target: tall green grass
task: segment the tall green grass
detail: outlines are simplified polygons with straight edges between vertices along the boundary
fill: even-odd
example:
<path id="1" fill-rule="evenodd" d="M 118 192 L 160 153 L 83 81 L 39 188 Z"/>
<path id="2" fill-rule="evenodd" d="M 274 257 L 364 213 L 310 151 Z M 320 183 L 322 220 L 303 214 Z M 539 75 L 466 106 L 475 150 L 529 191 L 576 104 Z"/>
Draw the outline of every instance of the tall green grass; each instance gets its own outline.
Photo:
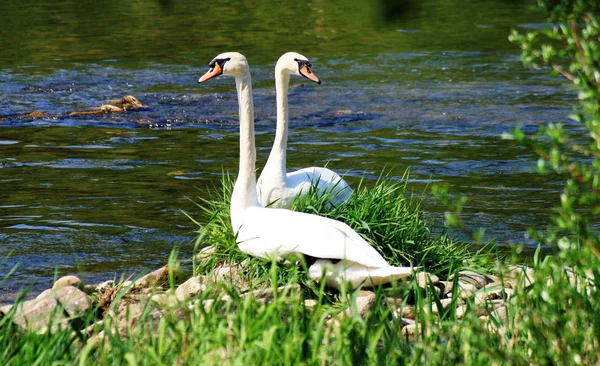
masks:
<path id="1" fill-rule="evenodd" d="M 445 234 L 433 235 L 423 218 L 420 199 L 407 193 L 407 178 L 400 182 L 380 179 L 369 188 L 365 180 L 360 181 L 350 200 L 333 210 L 330 204 L 330 191 L 320 195 L 315 188 L 306 195 L 295 199 L 293 210 L 329 217 L 346 223 L 365 238 L 372 245 L 393 265 L 406 266 L 410 265 L 445 276 L 465 266 L 480 266 L 484 264 L 484 256 L 474 251 L 468 243 L 452 240 Z M 229 217 L 229 203 L 234 182 L 228 175 L 224 175 L 221 189 L 216 192 L 209 192 L 209 199 L 202 199 L 198 204 L 208 219 L 205 225 L 200 224 L 199 235 L 195 245 L 199 248 L 211 245 L 217 248 L 217 254 L 203 265 L 204 269 L 214 266 L 216 262 L 224 260 L 241 262 L 249 257 L 238 250 Z"/>
<path id="2" fill-rule="evenodd" d="M 383 175 L 375 182 L 370 184 L 363 179 L 359 181 L 351 199 L 344 204 L 332 210 L 329 204 L 329 194 L 319 195 L 315 189 L 311 190 L 308 195 L 297 198 L 293 205 L 295 210 L 326 216 L 346 223 L 366 239 L 392 264 L 403 266 L 413 265 L 432 272 L 446 275 L 466 265 L 475 265 L 482 257 L 475 252 L 469 243 L 452 240 L 445 234 L 433 235 L 423 217 L 420 198 L 408 193 L 408 173 L 399 181 L 387 180 Z"/>
<path id="3" fill-rule="evenodd" d="M 239 296 L 234 288 L 225 289 L 229 297 L 209 303 L 223 294 L 223 285 L 212 285 L 190 301 L 174 305 L 157 321 L 148 315 L 124 333 L 113 333 L 109 320 L 95 326 L 95 330 L 89 333 L 84 328 L 93 322 L 93 317 L 85 318 L 83 324 L 41 335 L 22 332 L 10 323 L 14 314 L 9 313 L 0 320 L 0 359 L 3 365 L 57 365 L 66 364 L 95 365 L 286 364 L 320 365 L 325 364 L 516 364 L 594 364 L 598 363 L 600 296 L 594 284 L 600 279 L 600 270 L 569 275 L 558 258 L 549 256 L 543 261 L 537 260 L 532 264 L 536 270 L 533 284 L 520 286 L 512 298 L 504 300 L 508 319 L 503 324 L 490 310 L 490 324 L 483 323 L 479 318 L 473 301 L 467 301 L 469 309 L 460 321 L 452 305 L 440 315 L 433 314 L 430 309 L 439 299 L 436 291 L 420 290 L 414 282 L 405 283 L 406 289 L 414 291 L 415 318 L 418 334 L 415 339 L 402 333 L 402 320 L 395 316 L 386 289 L 375 289 L 377 300 L 369 313 L 361 318 L 353 306 L 357 291 L 338 296 L 335 303 L 320 300 L 313 306 L 304 305 L 305 292 L 293 287 L 286 293 L 276 294 L 265 301 L 251 296 Z M 302 275 L 299 269 L 290 269 L 284 282 L 275 280 L 270 287 L 296 284 Z M 270 262 L 271 278 L 279 278 L 280 266 Z M 352 309 L 334 323 L 330 320 L 346 308 Z M 406 304 L 409 296 L 405 293 L 399 297 L 401 303 Z M 102 340 L 93 336 L 103 330 L 106 335 Z M 147 307 L 146 316 L 154 309 Z"/>

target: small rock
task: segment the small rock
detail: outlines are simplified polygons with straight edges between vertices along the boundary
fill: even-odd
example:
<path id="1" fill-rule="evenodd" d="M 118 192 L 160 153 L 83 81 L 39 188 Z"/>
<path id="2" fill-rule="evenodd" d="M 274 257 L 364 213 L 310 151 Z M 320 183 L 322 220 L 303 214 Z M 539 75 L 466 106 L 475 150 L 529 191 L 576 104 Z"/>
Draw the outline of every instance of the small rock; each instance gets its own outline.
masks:
<path id="1" fill-rule="evenodd" d="M 463 300 L 467 299 L 471 296 L 477 291 L 477 287 L 473 285 L 472 284 L 459 282 L 457 292 L 458 290 L 458 297 Z M 449 298 L 453 297 L 453 293 L 448 293 L 447 296 Z"/>
<path id="2" fill-rule="evenodd" d="M 98 292 L 108 288 L 114 287 L 114 281 L 112 280 L 108 280 L 94 286 L 95 290 Z"/>
<path id="3" fill-rule="evenodd" d="M 196 260 L 200 262 L 204 262 L 206 261 L 213 255 L 217 252 L 217 248 L 213 246 L 209 246 L 202 248 L 196 255 Z"/>
<path id="4" fill-rule="evenodd" d="M 471 284 L 472 285 L 479 289 L 483 287 L 488 283 L 494 282 L 488 275 L 486 275 L 472 271 L 464 270 L 466 271 L 459 271 L 458 276 L 459 282 Z M 449 280 L 453 280 L 452 276 Z"/>
<path id="5" fill-rule="evenodd" d="M 138 289 L 152 287 L 161 285 L 169 282 L 169 270 L 168 266 L 165 266 L 148 274 L 136 280 L 133 284 L 133 289 Z"/>
<path id="6" fill-rule="evenodd" d="M 492 311 L 491 315 L 496 317 L 502 324 L 506 324 L 507 320 L 507 311 L 505 306 L 501 306 Z"/>
<path id="7" fill-rule="evenodd" d="M 416 336 L 417 331 L 417 327 L 416 324 L 412 323 L 414 324 L 409 324 L 403 327 L 401 331 L 403 335 L 404 336 L 408 338 L 410 340 L 414 340 Z"/>
<path id="8" fill-rule="evenodd" d="M 518 287 L 518 281 L 514 279 L 504 279 L 505 286 L 508 288 L 510 288 L 514 289 Z"/>
<path id="9" fill-rule="evenodd" d="M 448 298 L 444 298 L 439 300 L 441 305 L 442 305 L 442 309 L 438 309 L 438 307 L 436 302 L 433 302 L 432 307 L 432 313 L 434 314 L 438 314 L 445 309 L 452 303 L 452 299 Z"/>
<path id="10" fill-rule="evenodd" d="M 176 308 L 180 303 L 180 302 L 173 293 L 169 292 L 165 293 L 161 293 L 153 294 L 150 298 L 151 300 L 157 304 L 162 309 L 169 309 Z"/>
<path id="11" fill-rule="evenodd" d="M 305 308 L 314 308 L 319 303 L 316 300 L 312 299 L 306 299 L 305 301 L 304 299 L 304 304 Z"/>
<path id="12" fill-rule="evenodd" d="M 184 301 L 194 296 L 203 291 L 207 288 L 205 284 L 208 280 L 205 276 L 196 276 L 190 278 L 179 286 L 175 292 L 176 298 L 180 301 Z"/>
<path id="13" fill-rule="evenodd" d="M 155 294 L 164 293 L 164 289 L 160 287 L 147 287 L 149 288 L 145 288 L 141 289 L 140 293 L 147 295 L 151 295 Z"/>
<path id="14" fill-rule="evenodd" d="M 64 276 L 58 279 L 54 284 L 52 288 L 54 290 L 67 286 L 80 287 L 81 285 L 81 281 L 77 276 L 69 275 L 68 276 Z"/>
<path id="15" fill-rule="evenodd" d="M 251 286 L 244 276 L 243 277 L 240 273 L 242 269 L 241 263 L 240 265 L 231 266 L 223 265 L 215 269 L 213 273 L 213 280 L 216 282 L 223 282 L 228 284 L 236 288 L 239 292 L 243 292 L 249 290 Z"/>
<path id="16" fill-rule="evenodd" d="M 215 301 L 217 300 L 213 299 L 202 300 L 202 305 L 206 312 L 210 312 L 210 311 L 212 307 L 217 302 Z"/>
<path id="17" fill-rule="evenodd" d="M 106 332 L 103 330 L 99 332 L 99 333 L 92 336 L 86 341 L 86 346 L 89 346 L 98 347 L 103 344 L 107 344 L 109 343 L 105 343 L 107 339 Z"/>
<path id="18" fill-rule="evenodd" d="M 371 291 L 360 290 L 358 294 L 356 300 L 356 304 L 359 315 L 363 317 L 370 311 L 373 306 L 374 302 L 375 304 L 376 295 Z"/>
<path id="19" fill-rule="evenodd" d="M 432 285 L 436 284 L 440 282 L 438 277 L 436 275 L 428 273 L 429 272 L 420 272 L 415 275 L 415 279 L 420 288 L 429 288 L 430 285 Z"/>
<path id="20" fill-rule="evenodd" d="M 69 319 L 79 317 L 90 308 L 90 300 L 86 294 L 80 290 L 72 286 L 66 286 L 53 291 L 42 298 L 28 301 L 18 304 L 13 321 L 24 330 L 28 330 L 40 333 L 45 333 L 48 329 L 47 327 L 50 321 L 50 316 L 54 316 L 53 321 L 53 325 L 64 329 L 69 327 Z M 59 303 L 64 309 L 64 311 L 55 311 Z M 65 311 L 69 317 L 65 317 Z"/>
<path id="21" fill-rule="evenodd" d="M 415 319 L 415 307 L 410 305 L 405 305 L 400 308 L 397 309 L 396 312 L 401 318 L 414 319 Z"/>
<path id="22" fill-rule="evenodd" d="M 474 295 L 475 304 L 478 305 L 489 300 L 503 299 L 503 293 L 505 293 L 505 289 L 501 288 L 491 288 L 485 287 L 479 291 Z"/>
<path id="23" fill-rule="evenodd" d="M 463 318 L 467 311 L 467 305 L 459 305 L 456 310 L 456 312 L 455 314 L 457 319 L 459 320 Z"/>
<path id="24" fill-rule="evenodd" d="M 158 310 L 152 308 L 152 306 L 149 302 L 150 296 L 138 294 L 134 295 L 123 296 L 119 302 L 116 313 L 111 315 L 115 318 L 116 324 L 120 334 L 126 334 L 127 330 L 134 326 L 144 313 L 144 312 L 148 312 L 148 319 L 159 319 L 162 317 L 162 313 Z"/>
<path id="25" fill-rule="evenodd" d="M 5 304 L 7 305 L 0 306 L 0 314 L 6 314 L 10 311 L 13 306 L 13 304 Z"/>
<path id="26" fill-rule="evenodd" d="M 447 295 L 452 293 L 453 285 L 454 283 L 451 281 L 440 281 L 435 285 L 440 288 L 441 292 L 442 295 L 448 297 L 452 297 Z"/>

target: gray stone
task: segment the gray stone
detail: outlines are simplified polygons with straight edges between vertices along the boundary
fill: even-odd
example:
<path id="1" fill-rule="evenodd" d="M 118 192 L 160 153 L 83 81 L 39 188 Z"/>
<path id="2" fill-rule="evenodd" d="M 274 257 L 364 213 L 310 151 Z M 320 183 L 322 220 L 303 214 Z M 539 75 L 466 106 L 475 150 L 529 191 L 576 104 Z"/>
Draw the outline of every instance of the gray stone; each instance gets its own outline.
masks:
<path id="1" fill-rule="evenodd" d="M 477 287 L 473 285 L 472 284 L 459 282 L 457 287 L 459 288 L 453 290 L 454 293 L 454 290 L 458 291 L 458 298 L 465 300 L 472 296 L 477 290 Z M 447 296 L 449 298 L 453 297 L 453 293 L 448 293 Z"/>
<path id="2" fill-rule="evenodd" d="M 205 276 L 196 276 L 190 278 L 179 286 L 175 292 L 176 298 L 180 301 L 184 301 L 194 296 L 203 291 L 207 288 L 205 284 L 208 280 Z"/>
<path id="3" fill-rule="evenodd" d="M 502 324 L 506 324 L 507 322 L 507 311 L 505 306 L 501 306 L 492 311 L 492 316 L 496 317 Z"/>
<path id="4" fill-rule="evenodd" d="M 146 288 L 163 285 L 169 282 L 169 270 L 168 266 L 164 266 L 164 267 L 147 274 L 140 278 L 134 281 L 133 285 L 133 289 L 137 289 Z"/>
<path id="5" fill-rule="evenodd" d="M 411 319 L 415 319 L 415 307 L 410 305 L 404 305 L 396 310 L 396 313 L 402 318 Z"/>
<path id="6" fill-rule="evenodd" d="M 58 279 L 53 285 L 52 289 L 55 290 L 66 286 L 81 287 L 81 281 L 77 276 L 69 275 L 68 276 L 64 276 Z"/>
<path id="7" fill-rule="evenodd" d="M 93 287 L 95 292 L 101 292 L 107 289 L 114 287 L 114 281 L 112 280 L 108 280 L 101 283 L 94 285 Z"/>
<path id="8" fill-rule="evenodd" d="M 471 284 L 472 285 L 479 289 L 485 286 L 485 285 L 495 281 L 488 275 L 479 273 L 472 271 L 465 270 L 458 273 L 458 278 L 459 282 Z M 449 280 L 453 280 L 452 276 Z"/>
<path id="9" fill-rule="evenodd" d="M 431 309 L 433 314 L 438 314 L 445 309 L 452 303 L 452 299 L 449 298 L 439 299 L 441 306 L 442 304 L 442 309 L 438 309 L 437 303 L 435 302 L 432 303 L 432 307 Z"/>
<path id="10" fill-rule="evenodd" d="M 401 331 L 404 337 L 406 337 L 410 340 L 414 341 L 416 337 L 417 333 L 417 326 L 414 322 L 413 324 L 409 324 L 403 327 Z"/>
<path id="11" fill-rule="evenodd" d="M 467 305 L 459 305 L 456 310 L 456 312 L 455 314 L 457 319 L 459 320 L 463 318 L 466 313 L 468 308 Z"/>
<path id="12" fill-rule="evenodd" d="M 204 262 L 208 260 L 213 255 L 217 252 L 217 248 L 213 246 L 209 246 L 202 248 L 196 255 L 196 260 L 200 262 Z"/>
<path id="13" fill-rule="evenodd" d="M 313 299 L 307 299 L 305 300 L 304 301 L 304 306 L 307 308 L 312 308 L 316 307 L 317 303 L 317 301 Z"/>
<path id="14" fill-rule="evenodd" d="M 79 317 L 90 308 L 90 299 L 84 292 L 72 286 L 65 286 L 53 291 L 42 298 L 28 301 L 18 304 L 13 321 L 24 330 L 28 330 L 39 333 L 45 333 L 48 329 L 49 322 L 52 316 L 52 321 L 53 327 L 59 327 L 63 330 L 69 326 L 69 320 Z M 59 303 L 62 308 L 64 309 L 59 309 Z"/>
<path id="15" fill-rule="evenodd" d="M 362 317 L 366 316 L 373 306 L 375 302 L 376 296 L 372 291 L 361 290 L 358 294 L 356 300 L 356 304 L 359 315 Z"/>
<path id="16" fill-rule="evenodd" d="M 159 287 L 150 287 L 146 288 L 142 288 L 140 292 L 141 294 L 150 295 L 158 294 L 163 293 L 165 292 L 163 288 Z"/>
<path id="17" fill-rule="evenodd" d="M 429 272 L 420 272 L 415 275 L 415 279 L 420 288 L 428 288 L 432 285 L 439 283 L 439 279 L 436 275 L 428 273 Z"/>
<path id="18" fill-rule="evenodd" d="M 161 318 L 162 314 L 159 310 L 155 309 L 149 301 L 150 297 L 146 295 L 136 294 L 132 294 L 122 297 L 117 307 L 116 314 L 110 314 L 115 320 L 117 328 L 120 334 L 126 334 L 130 329 L 136 325 L 138 321 L 144 314 L 146 312 L 148 316 L 148 319 L 157 320 Z"/>
<path id="19" fill-rule="evenodd" d="M 250 289 L 250 285 L 246 278 L 240 274 L 243 266 L 240 265 L 231 266 L 223 265 L 216 268 L 213 273 L 213 279 L 215 282 L 219 282 L 228 284 L 234 287 L 240 292 L 246 291 Z"/>
<path id="20" fill-rule="evenodd" d="M 451 295 L 453 287 L 453 282 L 451 281 L 440 281 L 435 285 L 438 287 L 439 287 L 443 296 L 449 297 L 451 297 L 447 295 L 449 294 Z"/>
<path id="21" fill-rule="evenodd" d="M 8 304 L 0 306 L 0 314 L 6 314 L 10 311 L 13 306 L 13 304 Z"/>
<path id="22" fill-rule="evenodd" d="M 158 305 L 162 309 L 172 309 L 176 308 L 180 305 L 180 301 L 176 297 L 174 293 L 170 292 L 157 293 L 150 295 L 150 299 Z"/>

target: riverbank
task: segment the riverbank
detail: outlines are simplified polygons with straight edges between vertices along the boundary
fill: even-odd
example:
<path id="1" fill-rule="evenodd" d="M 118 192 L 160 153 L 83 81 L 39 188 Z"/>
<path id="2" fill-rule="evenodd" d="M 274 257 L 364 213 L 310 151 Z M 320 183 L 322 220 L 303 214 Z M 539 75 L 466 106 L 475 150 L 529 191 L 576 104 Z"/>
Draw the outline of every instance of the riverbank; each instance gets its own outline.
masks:
<path id="1" fill-rule="evenodd" d="M 395 265 L 409 259 L 422 267 L 407 280 L 376 288 L 330 290 L 306 277 L 306 264 L 277 264 L 246 256 L 238 250 L 229 225 L 227 206 L 231 182 L 224 180 L 223 190 L 200 205 L 213 218 L 200 227 L 196 253 L 191 260 L 178 260 L 175 251 L 164 266 L 144 276 L 128 281 L 107 280 L 96 284 L 84 284 L 75 276 L 62 277 L 34 299 L 0 307 L 0 347 L 6 365 L 59 362 L 89 364 L 251 364 L 309 364 L 454 363 L 483 364 L 507 362 L 519 364 L 545 360 L 549 363 L 593 364 L 598 361 L 598 337 L 595 326 L 600 321 L 600 294 L 597 290 L 600 269 L 593 266 L 593 256 L 584 246 L 577 251 L 581 261 L 589 260 L 588 267 L 568 268 L 562 255 L 535 256 L 529 265 L 513 265 L 509 259 L 492 259 L 484 252 L 472 252 L 466 243 L 455 242 L 432 235 L 420 219 L 419 202 L 405 195 L 405 183 L 381 182 L 373 188 L 357 188 L 356 195 L 347 207 L 328 213 L 339 220 L 348 215 L 369 228 L 374 246 Z M 377 226 L 365 217 L 375 211 L 381 213 L 371 218 L 385 224 Z M 408 228 L 392 230 L 398 222 L 408 223 Z M 399 251 L 389 244 L 401 239 L 397 247 L 407 246 Z M 319 210 L 318 202 L 304 210 Z M 364 210 L 366 204 L 383 210 Z"/>
<path id="2" fill-rule="evenodd" d="M 32 300 L 0 308 L 0 338 L 5 364 L 29 364 L 39 360 L 86 364 L 113 364 L 123 362 L 139 364 L 179 364 L 288 363 L 323 364 L 343 362 L 369 364 L 402 362 L 435 363 L 448 361 L 475 364 L 511 361 L 517 364 L 534 360 L 570 361 L 575 364 L 593 364 L 598 361 L 597 342 L 593 325 L 597 324 L 599 297 L 594 278 L 598 271 L 581 274 L 566 268 L 558 272 L 550 260 L 533 266 L 513 266 L 499 267 L 490 273 L 463 271 L 443 280 L 434 275 L 420 272 L 407 281 L 387 288 L 367 289 L 337 293 L 303 285 L 298 270 L 288 271 L 285 280 L 279 280 L 280 268 L 274 264 L 268 266 L 272 281 L 257 282 L 244 271 L 257 264 L 253 258 L 242 263 L 225 263 L 209 273 L 184 278 L 181 266 L 172 263 L 133 281 L 108 281 L 94 285 L 83 285 L 76 276 L 61 277 L 53 287 Z M 198 264 L 215 254 L 213 248 L 200 252 L 196 259 Z"/>

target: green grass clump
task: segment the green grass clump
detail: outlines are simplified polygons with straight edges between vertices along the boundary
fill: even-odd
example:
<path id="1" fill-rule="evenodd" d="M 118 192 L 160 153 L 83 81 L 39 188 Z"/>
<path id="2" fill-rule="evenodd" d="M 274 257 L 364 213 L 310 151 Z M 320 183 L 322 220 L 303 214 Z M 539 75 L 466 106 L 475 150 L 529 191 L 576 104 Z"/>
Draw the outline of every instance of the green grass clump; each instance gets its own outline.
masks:
<path id="1" fill-rule="evenodd" d="M 435 236 L 431 233 L 424 220 L 419 199 L 407 195 L 407 180 L 399 182 L 380 179 L 371 188 L 361 179 L 350 200 L 335 209 L 331 209 L 329 193 L 319 196 L 314 189 L 305 196 L 296 198 L 293 209 L 299 211 L 329 217 L 346 223 L 360 234 L 372 245 L 393 265 L 406 266 L 410 265 L 445 276 L 465 266 L 481 267 L 483 257 L 473 251 L 468 243 L 455 241 L 444 234 Z M 252 262 L 252 266 L 245 268 L 265 272 L 266 262 L 250 258 L 237 248 L 229 216 L 229 203 L 234 182 L 228 175 L 224 175 L 222 189 L 217 193 L 210 193 L 209 199 L 204 199 L 198 204 L 208 218 L 206 224 L 200 226 L 200 233 L 196 242 L 196 247 L 214 246 L 218 253 L 202 264 L 201 272 L 214 266 L 221 261 L 236 263 L 246 260 Z M 285 268 L 281 274 L 285 276 Z"/>
<path id="2" fill-rule="evenodd" d="M 434 237 L 423 218 L 420 199 L 407 194 L 408 183 L 406 178 L 401 181 L 392 181 L 381 178 L 369 188 L 364 180 L 360 181 L 350 200 L 333 210 L 330 207 L 328 193 L 319 197 L 314 189 L 306 196 L 297 198 L 294 204 L 295 210 L 316 214 L 344 222 L 360 234 L 368 241 L 393 265 L 406 266 L 411 265 L 420 267 L 428 271 L 444 275 L 449 274 L 466 265 L 478 265 L 479 256 L 471 250 L 471 244 L 452 240 L 445 234 Z"/>

